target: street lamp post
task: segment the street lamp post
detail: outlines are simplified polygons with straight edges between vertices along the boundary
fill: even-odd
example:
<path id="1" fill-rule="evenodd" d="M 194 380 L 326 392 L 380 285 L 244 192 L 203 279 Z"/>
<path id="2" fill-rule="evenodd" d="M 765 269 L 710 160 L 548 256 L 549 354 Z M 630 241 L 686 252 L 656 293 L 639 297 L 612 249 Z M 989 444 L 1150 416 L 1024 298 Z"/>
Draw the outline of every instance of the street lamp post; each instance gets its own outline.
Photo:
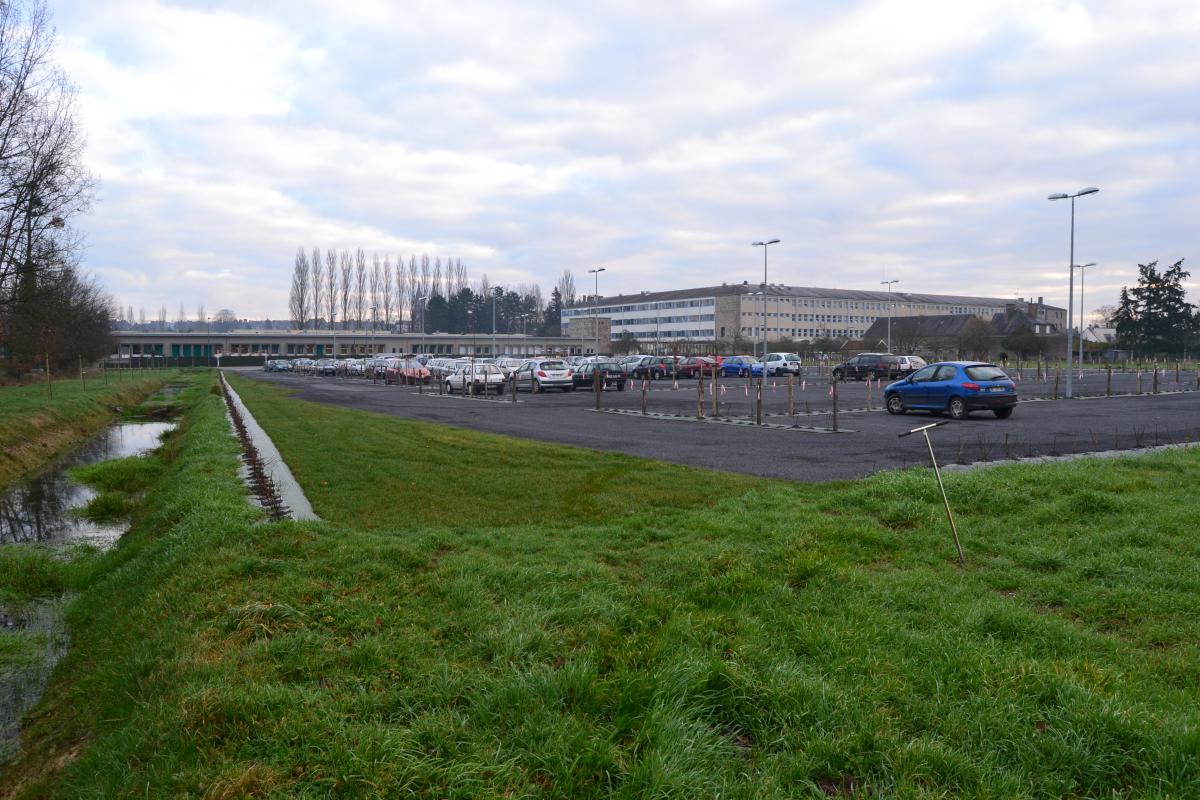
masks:
<path id="1" fill-rule="evenodd" d="M 421 303 L 420 328 L 420 335 L 419 339 L 420 349 L 422 351 L 424 350 L 425 320 L 425 310 L 429 296 L 420 296 L 414 299 Z M 418 355 L 424 354 L 423 352 L 419 352 Z"/>
<path id="2" fill-rule="evenodd" d="M 370 306 L 371 316 L 371 330 L 369 336 L 369 348 L 371 357 L 374 358 L 375 354 L 373 341 L 376 324 L 376 306 Z"/>
<path id="3" fill-rule="evenodd" d="M 600 356 L 599 340 L 600 342 L 599 329 L 598 300 L 599 300 L 598 287 L 598 277 L 600 272 L 606 271 L 606 268 L 588 269 L 588 274 L 593 274 L 595 281 L 594 286 L 593 311 L 593 322 L 595 329 L 596 348 L 595 355 Z"/>
<path id="4" fill-rule="evenodd" d="M 493 360 L 497 357 L 496 348 L 496 298 L 497 294 L 495 289 L 492 289 L 493 311 L 493 325 L 491 349 L 491 356 Z"/>
<path id="5" fill-rule="evenodd" d="M 781 242 L 777 239 L 772 239 L 767 241 L 761 241 L 753 242 L 751 246 L 763 246 L 764 259 L 763 263 L 764 269 L 764 274 L 762 286 L 763 296 L 762 331 L 762 356 L 763 362 L 765 365 L 767 353 L 767 285 L 768 281 L 767 264 L 768 249 L 770 245 Z"/>
<path id="6" fill-rule="evenodd" d="M 888 293 L 887 324 L 887 353 L 891 355 L 892 349 L 891 327 L 892 319 L 892 285 L 900 281 L 897 279 L 880 281 L 881 285 L 886 285 Z"/>
<path id="7" fill-rule="evenodd" d="M 1074 297 L 1073 282 L 1075 265 L 1074 256 L 1075 198 L 1099 192 L 1098 187 L 1087 187 L 1073 194 L 1057 193 L 1049 195 L 1048 199 L 1052 201 L 1067 199 L 1071 200 L 1070 245 L 1069 266 L 1069 302 L 1067 326 L 1066 359 L 1066 371 L 1065 398 L 1072 398 L 1072 349 L 1073 301 Z"/>
<path id="8" fill-rule="evenodd" d="M 1084 363 L 1084 280 L 1086 268 L 1096 266 L 1096 262 L 1091 262 L 1081 265 L 1074 265 L 1080 272 L 1080 322 L 1079 343 L 1078 347 L 1079 355 L 1079 369 L 1082 371 Z"/>

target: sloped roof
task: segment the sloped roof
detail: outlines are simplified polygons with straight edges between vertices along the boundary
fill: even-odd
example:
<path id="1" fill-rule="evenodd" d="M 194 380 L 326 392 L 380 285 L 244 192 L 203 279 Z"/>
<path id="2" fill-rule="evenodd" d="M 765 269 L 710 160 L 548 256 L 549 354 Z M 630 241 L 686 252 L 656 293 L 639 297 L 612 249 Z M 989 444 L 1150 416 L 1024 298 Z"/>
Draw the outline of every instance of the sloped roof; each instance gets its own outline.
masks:
<path id="1" fill-rule="evenodd" d="M 950 315 L 935 315 L 892 317 L 891 322 L 892 337 L 958 337 L 969 320 L 978 318 L 973 314 L 952 314 Z M 871 325 L 863 335 L 864 339 L 884 338 L 887 334 L 888 324 L 887 319 L 879 319 Z"/>
<path id="2" fill-rule="evenodd" d="M 765 291 L 771 296 L 863 301 L 867 302 L 926 303 L 983 306 L 991 306 L 1002 310 L 1006 306 L 1014 303 L 1014 298 L 1002 298 L 903 292 L 897 291 L 890 294 L 886 291 L 860 290 L 768 284 Z M 588 307 L 595 305 L 616 305 L 647 302 L 657 302 L 708 297 L 717 297 L 756 293 L 762 290 L 762 283 L 743 282 L 732 284 L 655 292 L 649 292 L 602 297 L 597 301 L 578 302 L 570 308 Z"/>

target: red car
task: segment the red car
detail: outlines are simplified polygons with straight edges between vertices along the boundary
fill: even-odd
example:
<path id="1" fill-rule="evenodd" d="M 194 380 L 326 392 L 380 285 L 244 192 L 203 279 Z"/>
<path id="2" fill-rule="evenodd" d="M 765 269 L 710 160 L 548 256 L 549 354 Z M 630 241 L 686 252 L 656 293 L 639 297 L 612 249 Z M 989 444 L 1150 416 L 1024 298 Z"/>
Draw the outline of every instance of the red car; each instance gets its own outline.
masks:
<path id="1" fill-rule="evenodd" d="M 677 366 L 678 372 L 678 376 L 682 378 L 695 378 L 699 376 L 711 376 L 718 365 L 715 358 L 704 356 L 688 357 L 679 361 Z"/>

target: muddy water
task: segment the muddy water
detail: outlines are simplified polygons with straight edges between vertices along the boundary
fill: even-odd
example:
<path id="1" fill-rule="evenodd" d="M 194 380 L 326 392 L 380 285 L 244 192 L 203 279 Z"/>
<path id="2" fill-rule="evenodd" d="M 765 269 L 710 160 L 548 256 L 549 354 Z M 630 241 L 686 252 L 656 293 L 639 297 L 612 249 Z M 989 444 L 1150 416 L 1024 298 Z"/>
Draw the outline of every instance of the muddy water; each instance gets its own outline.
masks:
<path id="1" fill-rule="evenodd" d="M 102 547 L 110 546 L 124 533 L 126 526 L 123 522 L 99 523 L 78 517 L 70 512 L 86 505 L 96 495 L 93 490 L 72 480 L 67 473 L 70 468 L 147 452 L 160 446 L 160 435 L 173 427 L 172 423 L 116 423 L 38 474 L 13 486 L 0 497 L 0 546 L 16 543 L 41 543 L 64 544 L 80 542 Z"/>
<path id="2" fill-rule="evenodd" d="M 0 637 L 19 636 L 27 643 L 28 658 L 18 667 L 5 668 L 0 664 L 0 766 L 15 753 L 19 744 L 20 722 L 26 710 L 37 701 L 45 690 L 54 666 L 66 652 L 69 642 L 63 619 L 65 597 L 39 600 L 19 607 L 0 607 Z"/>
<path id="3" fill-rule="evenodd" d="M 0 547 L 15 547 L 38 544 L 53 546 L 84 543 L 103 548 L 112 546 L 128 527 L 124 522 L 96 523 L 71 513 L 87 504 L 96 494 L 93 490 L 72 480 L 67 473 L 70 468 L 148 452 L 161 445 L 160 436 L 173 427 L 173 423 L 157 422 L 142 423 L 124 422 L 112 425 L 37 474 L 17 484 L 0 495 Z M 20 722 L 26 711 L 42 696 L 56 662 L 64 655 L 70 642 L 63 621 L 65 598 L 50 598 L 10 607 L 0 606 L 0 637 L 14 637 L 23 656 L 16 664 L 6 665 L 0 657 L 0 765 L 15 753 L 19 744 Z"/>

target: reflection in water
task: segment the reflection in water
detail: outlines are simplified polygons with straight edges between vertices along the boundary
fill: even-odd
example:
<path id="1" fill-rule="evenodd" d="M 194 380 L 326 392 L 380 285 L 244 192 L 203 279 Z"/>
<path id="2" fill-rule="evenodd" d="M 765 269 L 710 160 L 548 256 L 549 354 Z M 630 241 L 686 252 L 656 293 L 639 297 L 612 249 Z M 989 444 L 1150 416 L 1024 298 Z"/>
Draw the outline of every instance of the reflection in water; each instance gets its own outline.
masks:
<path id="1" fill-rule="evenodd" d="M 69 642 L 63 621 L 65 598 L 55 598 L 36 602 L 17 608 L 0 607 L 0 637 L 31 633 L 37 637 L 37 653 L 29 665 L 23 665 L 18 669 L 0 669 L 0 765 L 15 753 L 19 744 L 20 722 L 23 715 L 41 696 L 47 685 L 54 666 L 66 652 Z"/>
<path id="2" fill-rule="evenodd" d="M 110 545 L 124 533 L 125 523 L 99 523 L 74 516 L 71 511 L 85 506 L 95 495 L 94 491 L 70 479 L 67 472 L 70 468 L 147 452 L 159 446 L 159 436 L 174 426 L 170 423 L 121 423 L 113 425 L 40 473 L 14 486 L 0 497 L 0 544 L 43 542 L 50 543 L 85 542 L 101 546 Z"/>

